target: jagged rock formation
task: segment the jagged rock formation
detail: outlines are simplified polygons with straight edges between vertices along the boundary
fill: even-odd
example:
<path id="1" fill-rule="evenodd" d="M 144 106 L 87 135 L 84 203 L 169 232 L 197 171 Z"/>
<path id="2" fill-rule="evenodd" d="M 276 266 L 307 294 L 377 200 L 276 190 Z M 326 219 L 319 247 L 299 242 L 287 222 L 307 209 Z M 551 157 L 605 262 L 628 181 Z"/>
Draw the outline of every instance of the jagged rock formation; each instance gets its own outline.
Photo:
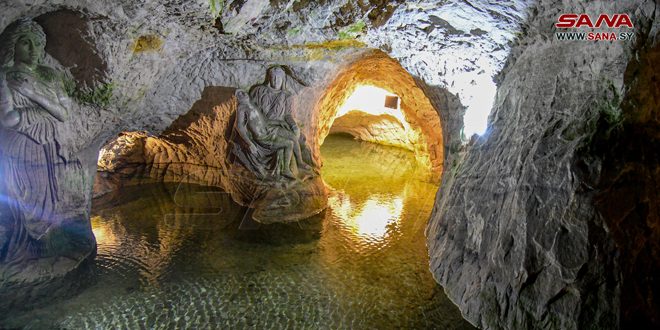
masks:
<path id="1" fill-rule="evenodd" d="M 489 329 L 515 329 L 652 328 L 658 326 L 657 278 L 658 232 L 657 194 L 650 187 L 657 187 L 657 107 L 659 95 L 656 70 L 658 42 L 658 4 L 652 1 L 616 2 L 539 1 L 532 10 L 532 15 L 502 75 L 488 133 L 474 142 L 448 165 L 432 219 L 427 229 L 432 272 L 472 324 Z M 557 14 L 574 13 L 629 13 L 634 21 L 636 41 L 597 42 L 559 41 L 554 37 Z"/>
<path id="2" fill-rule="evenodd" d="M 228 153 L 228 140 L 232 125 L 232 114 L 236 107 L 236 101 L 233 97 L 233 88 L 209 87 L 202 93 L 202 98 L 196 102 L 187 114 L 178 118 L 159 137 L 142 132 L 125 132 L 102 149 L 99 159 L 100 182 L 116 185 L 137 184 L 150 181 L 194 183 L 226 188 L 230 186 L 229 180 Z M 103 177 L 110 179 L 109 183 Z"/>

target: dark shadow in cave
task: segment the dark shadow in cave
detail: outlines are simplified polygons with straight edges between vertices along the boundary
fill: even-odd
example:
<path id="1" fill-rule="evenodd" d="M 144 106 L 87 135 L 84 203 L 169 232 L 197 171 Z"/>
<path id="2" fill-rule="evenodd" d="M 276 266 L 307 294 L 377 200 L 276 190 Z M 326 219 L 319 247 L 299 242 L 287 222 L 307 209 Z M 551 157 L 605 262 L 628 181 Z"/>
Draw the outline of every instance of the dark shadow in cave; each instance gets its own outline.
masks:
<path id="1" fill-rule="evenodd" d="M 100 55 L 94 44 L 89 40 L 90 36 L 88 29 L 90 19 L 79 12 L 68 10 L 60 10 L 37 16 L 34 20 L 42 26 L 48 38 L 45 51 L 49 54 L 70 71 L 73 76 L 78 83 L 85 86 L 92 87 L 97 83 L 106 80 L 107 64 Z"/>
<path id="2" fill-rule="evenodd" d="M 629 63 L 624 77 L 625 83 L 629 88 L 621 103 L 622 115 L 618 118 L 603 118 L 600 122 L 594 149 L 596 154 L 603 154 L 603 164 L 596 201 L 596 206 L 610 229 L 620 255 L 618 259 L 622 277 L 621 282 L 621 329 L 656 329 L 660 327 L 660 215 L 660 140 L 660 73 L 657 69 L 660 65 L 660 45 L 655 48 L 643 51 Z"/>

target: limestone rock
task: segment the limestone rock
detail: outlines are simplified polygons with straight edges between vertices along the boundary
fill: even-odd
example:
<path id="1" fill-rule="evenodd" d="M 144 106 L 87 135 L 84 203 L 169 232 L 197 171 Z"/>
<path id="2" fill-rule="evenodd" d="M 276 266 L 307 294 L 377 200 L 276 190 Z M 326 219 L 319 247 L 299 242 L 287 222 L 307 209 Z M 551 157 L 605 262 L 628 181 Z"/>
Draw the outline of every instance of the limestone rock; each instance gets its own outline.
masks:
<path id="1" fill-rule="evenodd" d="M 649 151 L 657 142 L 657 120 L 650 104 L 658 100 L 657 84 L 648 73 L 632 80 L 631 70 L 654 72 L 649 67 L 657 62 L 658 5 L 652 1 L 616 2 L 539 1 L 532 10 L 532 16 L 502 75 L 488 133 L 474 141 L 444 172 L 443 183 L 427 233 L 433 274 L 470 322 L 485 329 L 559 329 L 657 327 L 658 303 L 649 292 L 658 290 L 653 273 L 658 266 L 656 244 L 658 216 L 653 202 L 658 199 L 648 189 L 657 179 L 657 152 Z M 555 39 L 557 13 L 628 13 L 634 18 L 637 42 L 568 42 Z M 641 254 L 646 255 L 647 264 L 641 264 Z"/>
<path id="2" fill-rule="evenodd" d="M 415 150 L 401 122 L 395 117 L 385 114 L 376 116 L 367 114 L 358 110 L 348 112 L 346 115 L 336 118 L 330 130 L 330 133 L 345 133 L 353 136 L 360 140 L 386 145 L 397 146 L 411 151 Z"/>
<path id="3" fill-rule="evenodd" d="M 124 185 L 133 185 L 148 182 L 159 182 L 192 183 L 219 187 L 230 194 L 237 203 L 255 210 L 252 218 L 263 223 L 299 221 L 320 213 L 326 206 L 327 194 L 322 180 L 318 177 L 310 177 L 300 182 L 294 181 L 283 181 L 276 187 L 271 187 L 271 183 L 258 178 L 239 164 L 231 160 L 231 151 L 228 144 L 232 130 L 237 102 L 234 96 L 234 88 L 208 87 L 186 115 L 179 118 L 158 137 L 139 132 L 123 133 L 115 140 L 104 148 L 99 159 L 99 173 L 96 184 L 98 194 L 107 193 Z"/>

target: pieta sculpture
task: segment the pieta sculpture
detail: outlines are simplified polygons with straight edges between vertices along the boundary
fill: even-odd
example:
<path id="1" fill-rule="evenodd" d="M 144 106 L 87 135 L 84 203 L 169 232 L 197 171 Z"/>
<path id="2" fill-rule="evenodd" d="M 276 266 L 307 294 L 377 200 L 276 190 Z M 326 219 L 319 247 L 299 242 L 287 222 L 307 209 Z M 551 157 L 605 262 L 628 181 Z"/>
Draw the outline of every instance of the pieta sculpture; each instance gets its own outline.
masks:
<path id="1" fill-rule="evenodd" d="M 269 157 L 281 157 L 281 162 L 274 162 L 279 168 L 279 174 L 289 179 L 297 179 L 291 169 L 293 159 L 298 170 L 310 172 L 312 168 L 303 160 L 300 142 L 300 130 L 291 128 L 293 126 L 286 121 L 268 118 L 253 104 L 245 91 L 238 89 L 236 95 L 238 102 L 235 129 L 247 150 L 240 149 L 237 151 L 242 159 L 247 160 L 246 164 L 257 174 L 264 179 L 267 175 L 269 162 L 262 159 Z"/>
<path id="2" fill-rule="evenodd" d="M 282 222 L 301 219 L 319 213 L 325 208 L 327 196 L 322 181 L 319 177 L 319 167 L 314 161 L 305 137 L 293 115 L 295 103 L 293 94 L 286 89 L 287 72 L 281 66 L 275 66 L 268 69 L 265 82 L 252 88 L 249 94 L 239 89 L 234 93 L 238 102 L 230 149 L 237 162 L 255 178 L 254 185 L 249 186 L 236 184 L 242 186 L 241 191 L 249 191 L 251 201 L 247 203 L 255 209 L 254 219 L 263 222 Z M 237 175 L 244 181 L 251 181 L 241 175 Z"/>

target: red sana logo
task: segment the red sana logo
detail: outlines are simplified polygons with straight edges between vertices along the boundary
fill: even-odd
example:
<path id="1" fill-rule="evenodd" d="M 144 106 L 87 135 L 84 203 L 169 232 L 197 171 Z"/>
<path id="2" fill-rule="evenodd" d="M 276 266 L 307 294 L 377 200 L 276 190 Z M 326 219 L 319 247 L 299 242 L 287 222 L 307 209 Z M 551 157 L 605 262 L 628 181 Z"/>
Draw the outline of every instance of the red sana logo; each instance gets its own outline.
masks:
<path id="1" fill-rule="evenodd" d="M 614 31 L 611 29 L 619 29 L 623 28 L 630 29 L 634 28 L 631 18 L 628 14 L 601 14 L 595 19 L 587 14 L 579 14 L 567 13 L 559 16 L 556 23 L 554 24 L 556 28 L 567 29 L 577 29 L 581 28 L 600 29 L 600 31 L 571 30 L 567 31 L 559 31 L 555 33 L 557 40 L 570 41 L 629 41 L 635 38 L 635 32 L 619 31 Z M 607 31 L 600 28 L 608 29 Z"/>
<path id="2" fill-rule="evenodd" d="M 590 16 L 586 14 L 563 14 L 559 16 L 558 21 L 554 24 L 558 28 L 579 28 L 583 27 L 596 28 L 600 28 L 604 25 L 608 28 L 634 28 L 633 24 L 628 14 L 612 14 L 614 15 L 603 14 L 599 15 L 594 24 L 594 22 Z"/>

